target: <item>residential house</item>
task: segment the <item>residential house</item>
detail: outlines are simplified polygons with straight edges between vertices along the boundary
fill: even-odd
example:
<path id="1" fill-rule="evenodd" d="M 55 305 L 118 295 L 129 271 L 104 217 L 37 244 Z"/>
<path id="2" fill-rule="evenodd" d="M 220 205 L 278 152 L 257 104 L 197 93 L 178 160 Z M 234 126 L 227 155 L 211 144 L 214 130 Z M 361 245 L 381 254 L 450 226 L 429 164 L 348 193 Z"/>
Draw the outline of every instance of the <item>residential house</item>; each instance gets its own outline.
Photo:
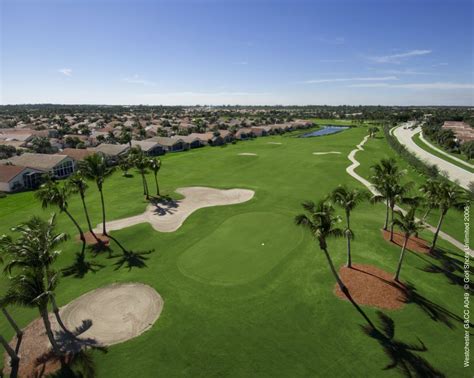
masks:
<path id="1" fill-rule="evenodd" d="M 221 145 L 225 143 L 223 138 L 219 135 L 216 135 L 212 132 L 207 132 L 205 133 L 191 133 L 188 137 L 194 138 L 198 138 L 204 145 L 217 146 Z"/>
<path id="2" fill-rule="evenodd" d="M 152 138 L 147 140 L 149 140 L 157 142 L 166 152 L 175 152 L 187 150 L 190 148 L 189 143 L 185 142 L 182 138 L 160 137 L 156 137 Z"/>
<path id="3" fill-rule="evenodd" d="M 165 151 L 162 146 L 155 141 L 149 140 L 141 140 L 143 141 L 132 140 L 131 143 L 132 147 L 138 147 L 148 156 L 156 156 L 161 155 L 165 153 Z"/>
<path id="4" fill-rule="evenodd" d="M 41 183 L 41 177 L 43 172 L 32 168 L 20 166 L 12 165 L 0 165 L 0 192 L 14 192 L 26 189 L 30 189 L 35 188 Z"/>
<path id="5" fill-rule="evenodd" d="M 76 165 L 74 159 L 66 155 L 50 154 L 29 153 L 25 153 L 21 155 L 12 157 L 7 160 L 13 165 L 31 168 L 42 172 L 43 173 L 48 173 L 52 176 L 59 179 L 68 177 L 70 175 L 75 171 Z"/>
<path id="6" fill-rule="evenodd" d="M 117 164 L 120 158 L 127 155 L 130 148 L 129 144 L 111 144 L 103 143 L 98 146 L 93 148 L 87 149 L 95 153 L 101 154 L 105 156 L 109 164 L 112 165 Z"/>

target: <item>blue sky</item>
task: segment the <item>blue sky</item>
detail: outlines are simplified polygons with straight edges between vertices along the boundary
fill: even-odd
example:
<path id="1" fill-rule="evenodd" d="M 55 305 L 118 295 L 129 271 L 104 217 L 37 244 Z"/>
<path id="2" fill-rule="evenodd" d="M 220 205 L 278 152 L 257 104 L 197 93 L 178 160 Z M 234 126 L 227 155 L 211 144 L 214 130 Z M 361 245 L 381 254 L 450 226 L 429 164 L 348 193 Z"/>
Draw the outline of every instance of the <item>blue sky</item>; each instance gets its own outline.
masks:
<path id="1" fill-rule="evenodd" d="M 172 1 L 122 0 L 1 0 L 1 100 L 2 104 L 19 103 L 159 104 L 289 104 L 474 105 L 473 50 L 473 2 L 469 0 L 429 0 L 263 1 L 221 1 L 179 0 Z"/>

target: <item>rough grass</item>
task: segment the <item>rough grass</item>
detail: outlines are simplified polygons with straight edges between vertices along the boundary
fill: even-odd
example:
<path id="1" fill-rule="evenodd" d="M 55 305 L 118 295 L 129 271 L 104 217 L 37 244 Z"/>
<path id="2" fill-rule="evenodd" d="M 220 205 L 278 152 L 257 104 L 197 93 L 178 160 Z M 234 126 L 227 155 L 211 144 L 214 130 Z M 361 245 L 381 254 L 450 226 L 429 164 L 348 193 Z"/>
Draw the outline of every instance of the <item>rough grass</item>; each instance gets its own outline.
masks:
<path id="1" fill-rule="evenodd" d="M 349 164 L 346 156 L 367 133 L 363 127 L 320 138 L 295 138 L 290 135 L 261 138 L 224 147 L 206 148 L 164 156 L 160 178 L 162 192 L 171 195 L 177 187 L 199 185 L 223 188 L 249 188 L 257 192 L 253 200 L 243 204 L 201 209 L 190 216 L 179 230 L 173 233 L 158 233 L 145 223 L 112 233 L 127 247 L 136 251 L 153 249 L 144 269 L 114 270 L 115 259 L 107 259 L 105 254 L 94 259 L 107 267 L 82 279 L 63 278 L 59 285 L 57 299 L 61 305 L 92 289 L 114 282 L 142 282 L 155 288 L 165 300 L 164 310 L 158 322 L 146 333 L 125 343 L 112 346 L 106 355 L 97 355 L 97 376 L 102 377 L 158 376 L 221 377 L 265 376 L 272 377 L 400 376 L 396 369 L 383 370 L 390 360 L 377 340 L 366 335 L 361 328 L 365 321 L 350 303 L 336 298 L 333 292 L 334 282 L 323 255 L 310 236 L 293 225 L 293 216 L 301 212 L 302 200 L 318 200 L 339 184 L 362 187 L 344 171 Z M 466 370 L 462 367 L 463 325 L 450 314 L 462 314 L 463 289 L 459 284 L 452 284 L 463 274 L 459 269 L 460 253 L 441 240 L 440 245 L 448 253 L 437 259 L 408 252 L 401 275 L 402 280 L 412 283 L 418 294 L 403 310 L 386 312 L 395 321 L 396 339 L 405 343 L 416 343 L 419 337 L 429 350 L 417 354 L 448 376 L 466 377 Z M 372 265 L 394 273 L 400 249 L 383 240 L 380 231 L 384 215 L 384 206 L 364 204 L 353 213 L 352 222 L 356 237 L 353 243 L 353 262 Z M 117 173 L 106 181 L 105 190 L 108 219 L 114 219 L 142 212 L 147 204 L 142 200 L 140 177 L 124 178 Z M 10 227 L 34 214 L 45 216 L 53 210 L 42 211 L 31 193 L 23 193 L 0 200 L 0 232 L 7 232 Z M 370 166 L 382 157 L 394 155 L 382 138 L 368 141 L 366 151 L 356 155 L 363 162 L 359 172 L 368 177 Z M 329 240 L 329 250 L 337 267 L 345 263 L 345 240 Z M 445 230 L 458 238 L 463 234 L 462 216 L 452 212 L 445 223 Z M 100 221 L 99 197 L 92 183 L 86 198 L 95 223 Z M 72 240 L 65 245 L 57 266 L 64 267 L 71 263 L 79 245 Z M 38 315 L 34 309 L 12 308 L 12 314 L 23 327 Z M 452 272 L 430 273 L 423 271 L 428 267 L 440 267 L 448 261 L 456 267 Z M 257 258 L 255 268 L 251 263 L 262 239 L 271 239 L 268 250 Z M 72 226 L 62 214 L 59 218 L 59 228 L 75 236 Z M 71 211 L 85 224 L 77 197 L 71 200 Z M 7 337 L 14 335 L 5 320 L 0 320 L 0 332 Z M 259 154 L 255 159 L 243 159 L 236 154 L 251 150 Z M 312 151 L 342 151 L 341 155 L 314 156 Z M 362 307 L 366 314 L 376 323 L 377 319 L 375 309 Z M 419 183 L 423 180 L 409 169 L 409 178 Z M 227 254 L 236 263 L 231 265 L 219 253 Z M 269 141 L 281 141 L 282 145 L 268 145 Z M 215 280 L 227 280 L 226 285 L 215 284 Z M 6 279 L 2 278 L 0 289 L 4 291 Z M 430 237 L 425 231 L 421 236 Z"/>

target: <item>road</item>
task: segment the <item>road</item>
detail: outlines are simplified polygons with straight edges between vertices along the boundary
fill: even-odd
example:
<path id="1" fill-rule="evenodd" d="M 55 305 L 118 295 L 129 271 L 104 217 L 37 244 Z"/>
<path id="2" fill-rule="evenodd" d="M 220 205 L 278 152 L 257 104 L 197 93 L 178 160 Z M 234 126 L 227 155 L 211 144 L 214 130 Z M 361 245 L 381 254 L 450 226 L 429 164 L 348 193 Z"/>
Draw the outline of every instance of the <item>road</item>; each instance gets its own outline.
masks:
<path id="1" fill-rule="evenodd" d="M 393 134 L 398 140 L 402 144 L 411 152 L 429 164 L 437 166 L 441 172 L 444 172 L 451 181 L 456 182 L 462 187 L 469 190 L 469 183 L 474 181 L 473 174 L 466 170 L 430 153 L 417 145 L 415 143 L 412 139 L 414 135 L 421 131 L 420 126 L 413 129 L 408 128 L 409 124 L 403 124 L 393 130 Z"/>

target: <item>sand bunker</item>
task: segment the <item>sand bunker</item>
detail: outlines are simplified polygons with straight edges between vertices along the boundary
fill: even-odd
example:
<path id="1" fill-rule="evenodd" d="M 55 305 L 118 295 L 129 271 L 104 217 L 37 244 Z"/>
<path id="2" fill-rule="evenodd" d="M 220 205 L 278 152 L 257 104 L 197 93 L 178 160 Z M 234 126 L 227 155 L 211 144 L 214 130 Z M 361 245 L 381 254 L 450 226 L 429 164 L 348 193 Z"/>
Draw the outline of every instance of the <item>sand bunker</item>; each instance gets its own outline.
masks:
<path id="1" fill-rule="evenodd" d="M 327 152 L 313 152 L 313 155 L 320 155 L 335 154 L 341 154 L 341 152 L 335 151 L 331 151 Z"/>
<path id="2" fill-rule="evenodd" d="M 83 320 L 92 319 L 92 325 L 88 330 L 81 334 L 81 337 L 94 339 L 102 345 L 111 345 L 125 341 L 139 335 L 151 327 L 160 315 L 163 307 L 163 298 L 150 286 L 138 283 L 126 283 L 124 284 L 115 284 L 94 290 L 79 297 L 61 309 L 60 313 L 63 321 L 68 329 L 74 329 L 82 324 Z"/>
<path id="3" fill-rule="evenodd" d="M 350 294 L 356 303 L 375 307 L 382 309 L 399 309 L 403 307 L 407 301 L 406 287 L 399 283 L 396 283 L 393 279 L 393 273 L 389 273 L 373 266 L 367 265 L 362 265 L 354 264 L 352 268 L 342 267 L 339 272 L 341 279 L 348 289 Z M 337 284 L 333 292 L 341 299 L 348 300 L 342 292 Z"/>
<path id="4" fill-rule="evenodd" d="M 79 297 L 60 309 L 61 318 L 67 329 L 78 336 L 74 341 L 66 336 L 59 326 L 54 315 L 50 314 L 49 316 L 55 338 L 63 351 L 76 351 L 88 345 L 110 345 L 119 343 L 135 337 L 149 329 L 156 321 L 160 315 L 164 304 L 163 299 L 152 287 L 139 283 L 122 283 L 111 285 L 91 291 Z M 60 367 L 59 361 L 48 355 L 51 346 L 46 335 L 42 319 L 38 318 L 31 322 L 23 331 L 24 333 L 20 349 L 20 367 L 19 376 L 36 376 L 34 372 L 52 373 Z M 9 372 L 9 358 L 5 352 L 4 357 L 5 372 Z M 13 348 L 16 344 L 16 337 L 10 342 Z M 81 332 L 75 331 L 81 328 Z"/>
<path id="5" fill-rule="evenodd" d="M 242 156 L 257 156 L 257 154 L 255 153 L 240 153 L 237 155 Z"/>
<path id="6" fill-rule="evenodd" d="M 283 143 L 279 142 L 267 142 L 267 144 L 276 145 L 280 145 Z"/>
<path id="7" fill-rule="evenodd" d="M 245 189 L 234 189 L 224 190 L 202 187 L 177 188 L 176 192 L 182 194 L 186 198 L 176 201 L 163 201 L 149 205 L 144 213 L 139 215 L 113 221 L 107 222 L 107 230 L 117 230 L 141 223 L 150 223 L 155 230 L 163 232 L 171 232 L 176 231 L 193 212 L 201 208 L 226 205 L 237 204 L 249 201 L 254 195 L 254 191 Z M 102 226 L 98 225 L 97 232 L 100 232 Z"/>

